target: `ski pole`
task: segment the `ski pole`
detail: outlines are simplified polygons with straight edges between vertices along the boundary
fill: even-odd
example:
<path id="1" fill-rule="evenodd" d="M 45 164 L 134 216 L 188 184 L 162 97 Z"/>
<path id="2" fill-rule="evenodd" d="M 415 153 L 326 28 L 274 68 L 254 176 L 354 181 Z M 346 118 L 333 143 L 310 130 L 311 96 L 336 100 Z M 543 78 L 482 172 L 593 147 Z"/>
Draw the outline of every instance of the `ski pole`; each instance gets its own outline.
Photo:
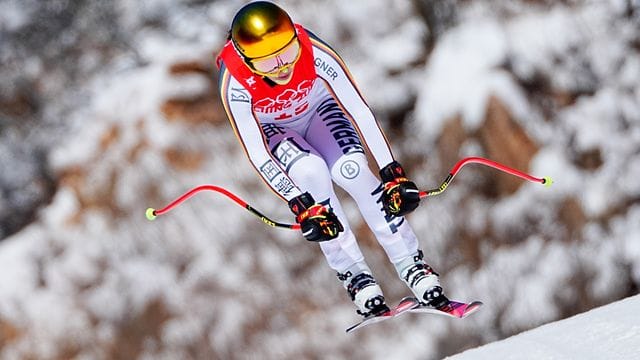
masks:
<path id="1" fill-rule="evenodd" d="M 148 220 L 154 220 L 158 216 L 165 214 L 200 191 L 211 191 L 220 193 L 226 196 L 251 213 L 259 218 L 268 226 L 299 230 L 301 225 L 295 224 L 279 223 L 267 217 L 233 193 L 221 187 L 213 185 L 201 185 L 190 190 L 173 201 L 163 208 L 158 210 L 151 208 L 146 209 L 146 216 Z M 552 179 L 549 177 L 538 178 L 491 160 L 479 157 L 469 157 L 461 160 L 454 166 L 442 184 L 437 188 L 419 192 L 420 198 L 431 196 L 438 195 L 445 191 L 453 179 L 464 165 L 471 163 L 476 163 L 485 165 L 532 182 L 540 183 L 548 187 L 553 183 Z"/>
<path id="2" fill-rule="evenodd" d="M 300 229 L 300 224 L 292 224 L 280 223 L 270 219 L 233 193 L 221 187 L 213 185 L 202 185 L 194 188 L 185 193 L 173 201 L 163 208 L 158 210 L 149 207 L 146 211 L 146 216 L 148 220 L 154 220 L 157 216 L 162 215 L 168 212 L 197 193 L 203 191 L 211 191 L 220 193 L 226 196 L 242 207 L 244 208 L 254 215 L 261 219 L 261 221 L 270 226 L 275 227 L 286 228 L 294 230 Z"/>
<path id="3" fill-rule="evenodd" d="M 537 178 L 528 174 L 509 167 L 497 162 L 480 157 L 467 157 L 457 162 L 446 178 L 438 188 L 419 192 L 420 198 L 437 195 L 445 191 L 446 189 L 462 167 L 470 163 L 475 163 L 485 165 L 532 182 L 536 182 L 544 185 L 548 187 L 552 185 L 553 181 L 550 177 Z"/>

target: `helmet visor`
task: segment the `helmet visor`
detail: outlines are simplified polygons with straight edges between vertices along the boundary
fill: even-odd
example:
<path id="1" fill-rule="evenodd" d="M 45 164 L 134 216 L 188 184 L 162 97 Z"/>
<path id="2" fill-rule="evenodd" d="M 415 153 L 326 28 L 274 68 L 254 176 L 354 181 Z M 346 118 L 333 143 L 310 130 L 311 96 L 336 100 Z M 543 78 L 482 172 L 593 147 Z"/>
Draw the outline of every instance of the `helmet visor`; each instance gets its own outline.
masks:
<path id="1" fill-rule="evenodd" d="M 256 58 L 249 59 L 249 62 L 254 71 L 259 74 L 265 76 L 273 76 L 284 70 L 293 66 L 297 62 L 301 54 L 300 44 L 295 36 L 287 45 L 272 55 Z"/>

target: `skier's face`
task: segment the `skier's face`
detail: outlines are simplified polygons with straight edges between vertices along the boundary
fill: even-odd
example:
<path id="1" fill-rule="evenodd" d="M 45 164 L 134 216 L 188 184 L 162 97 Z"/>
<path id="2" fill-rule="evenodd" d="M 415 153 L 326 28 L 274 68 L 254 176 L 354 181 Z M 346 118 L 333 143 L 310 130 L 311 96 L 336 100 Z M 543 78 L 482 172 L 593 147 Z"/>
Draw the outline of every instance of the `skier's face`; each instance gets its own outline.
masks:
<path id="1" fill-rule="evenodd" d="M 293 73 L 293 69 L 300 56 L 300 44 L 295 36 L 289 43 L 276 53 L 268 56 L 250 59 L 252 71 L 260 75 L 268 77 L 275 82 L 279 84 L 286 84 L 291 80 Z"/>

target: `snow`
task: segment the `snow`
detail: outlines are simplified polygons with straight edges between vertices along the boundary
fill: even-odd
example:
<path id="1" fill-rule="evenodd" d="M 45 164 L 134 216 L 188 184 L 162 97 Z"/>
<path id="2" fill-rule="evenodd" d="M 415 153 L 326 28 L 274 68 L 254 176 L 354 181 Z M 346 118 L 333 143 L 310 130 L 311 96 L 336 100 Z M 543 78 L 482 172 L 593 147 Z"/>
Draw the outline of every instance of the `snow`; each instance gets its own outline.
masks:
<path id="1" fill-rule="evenodd" d="M 505 52 L 504 48 L 505 42 L 501 26 L 494 22 L 488 21 L 481 21 L 477 23 L 468 23 L 446 34 L 442 40 L 442 45 L 435 49 L 424 77 L 424 86 L 421 90 L 416 112 L 427 114 L 418 125 L 424 126 L 420 134 L 429 139 L 439 133 L 445 121 L 459 113 L 463 116 L 467 129 L 473 129 L 477 127 L 484 114 L 486 101 L 492 90 L 502 85 L 509 86 L 508 79 L 504 79 L 500 71 L 496 68 L 504 59 Z"/>
<path id="2" fill-rule="evenodd" d="M 50 202 L 43 205 L 29 225 L 0 243 L 0 358 L 63 358 L 66 350 L 74 350 L 78 359 L 108 358 L 123 338 L 131 321 L 151 311 L 151 319 L 168 318 L 140 340 L 138 359 L 209 358 L 438 358 L 522 332 L 504 341 L 476 349 L 452 358 L 524 358 L 584 358 L 631 359 L 640 357 L 639 331 L 631 310 L 640 308 L 638 296 L 554 324 L 557 319 L 637 293 L 640 276 L 640 157 L 640 58 L 637 49 L 637 19 L 624 17 L 626 1 L 577 2 L 535 7 L 528 2 L 459 2 L 459 23 L 443 33 L 430 54 L 423 45 L 427 27 L 408 1 L 285 1 L 293 16 L 335 47 L 347 62 L 374 111 L 383 115 L 411 105 L 402 136 L 389 138 L 399 159 L 416 162 L 411 178 L 421 185 L 439 184 L 451 164 L 441 164 L 437 138 L 450 119 L 460 114 L 464 130 L 470 135 L 482 127 L 488 98 L 496 95 L 539 148 L 526 170 L 537 176 L 551 176 L 556 183 L 550 188 L 528 183 L 509 196 L 488 197 L 478 192 L 483 179 L 477 168 L 465 168 L 444 195 L 427 200 L 410 218 L 430 264 L 440 271 L 448 293 L 452 298 L 484 300 L 483 310 L 463 321 L 410 315 L 348 337 L 343 330 L 357 319 L 351 303 L 317 248 L 285 230 L 268 228 L 230 201 L 215 194 L 200 195 L 155 222 L 147 222 L 143 213 L 148 206 L 160 206 L 197 184 L 212 183 L 230 189 L 273 218 L 292 221 L 289 211 L 257 178 L 227 124 L 193 124 L 165 118 L 159 107 L 169 98 L 188 98 L 208 93 L 210 77 L 195 74 L 175 76 L 168 70 L 179 61 L 211 65 L 211 54 L 222 45 L 229 20 L 242 1 L 215 2 L 151 0 L 139 2 L 121 0 L 114 3 L 115 22 L 127 39 L 108 61 L 92 50 L 80 58 L 81 81 L 68 90 L 61 70 L 55 69 L 38 83 L 47 95 L 42 112 L 58 119 L 60 128 L 39 128 L 39 137 L 51 138 L 43 144 L 13 128 L 2 128 L 0 155 L 1 174 L 0 215 L 29 200 L 29 181 L 38 170 L 32 152 L 47 143 L 47 170 L 61 179 Z M 408 294 L 375 242 L 360 230 L 362 247 L 391 302 Z M 0 2 L 2 30 L 16 31 L 33 20 L 34 2 L 22 9 L 16 0 Z M 201 165 L 191 170 L 177 169 L 165 156 L 172 148 L 202 154 Z M 541 104 L 524 85 L 541 76 L 549 102 L 566 92 L 577 96 L 565 105 Z M 34 55 L 25 61 L 24 73 L 5 75 L 8 90 L 16 87 L 14 77 L 36 78 L 46 72 L 42 58 Z M 558 217 L 567 203 L 578 205 L 580 228 L 570 229 Z M 577 165 L 581 154 L 598 149 L 603 164 L 594 170 Z M 458 156 L 483 156 L 484 146 L 471 136 L 462 145 Z M 365 229 L 353 202 L 344 203 L 354 229 Z M 16 328 L 17 338 L 5 340 L 3 330 L 8 324 Z M 168 314 L 153 314 L 152 302 L 160 302 Z M 79 16 L 80 32 L 93 17 Z M 65 44 L 77 37 L 69 34 L 59 41 Z M 383 128 L 390 126 L 385 115 L 379 117 Z M 469 259 L 470 248 L 478 259 Z"/>
<path id="3" fill-rule="evenodd" d="M 28 11 L 26 11 L 19 6 L 19 1 L 15 0 L 13 1 L 5 1 L 0 4 L 0 22 L 2 25 L 3 30 L 15 31 L 27 23 L 31 15 Z"/>
<path id="4" fill-rule="evenodd" d="M 640 358 L 640 326 L 635 315 L 640 308 L 640 296 L 635 296 L 587 312 L 567 319 L 545 325 L 502 340 L 446 358 L 450 360 L 491 360 L 498 359 L 537 360 L 542 359 L 553 360 L 576 359 L 588 360 L 592 359 L 627 360 Z"/>

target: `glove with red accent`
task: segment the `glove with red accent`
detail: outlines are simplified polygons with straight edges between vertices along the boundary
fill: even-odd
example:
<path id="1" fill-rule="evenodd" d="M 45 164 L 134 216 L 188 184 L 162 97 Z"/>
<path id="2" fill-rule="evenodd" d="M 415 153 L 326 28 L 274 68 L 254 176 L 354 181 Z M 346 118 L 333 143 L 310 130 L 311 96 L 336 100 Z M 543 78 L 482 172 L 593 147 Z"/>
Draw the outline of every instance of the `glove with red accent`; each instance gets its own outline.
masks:
<path id="1" fill-rule="evenodd" d="M 419 190 L 414 182 L 408 180 L 402 167 L 397 161 L 394 161 L 380 170 L 380 175 L 384 185 L 382 197 L 383 208 L 388 215 L 397 216 L 404 216 L 417 208 L 419 204 L 420 200 Z"/>
<path id="2" fill-rule="evenodd" d="M 289 201 L 289 207 L 296 216 L 296 221 L 300 224 L 303 235 L 307 240 L 312 241 L 319 242 L 331 240 L 337 237 L 340 232 L 345 230 L 334 212 L 330 209 L 316 202 L 308 192 L 306 192 Z"/>

